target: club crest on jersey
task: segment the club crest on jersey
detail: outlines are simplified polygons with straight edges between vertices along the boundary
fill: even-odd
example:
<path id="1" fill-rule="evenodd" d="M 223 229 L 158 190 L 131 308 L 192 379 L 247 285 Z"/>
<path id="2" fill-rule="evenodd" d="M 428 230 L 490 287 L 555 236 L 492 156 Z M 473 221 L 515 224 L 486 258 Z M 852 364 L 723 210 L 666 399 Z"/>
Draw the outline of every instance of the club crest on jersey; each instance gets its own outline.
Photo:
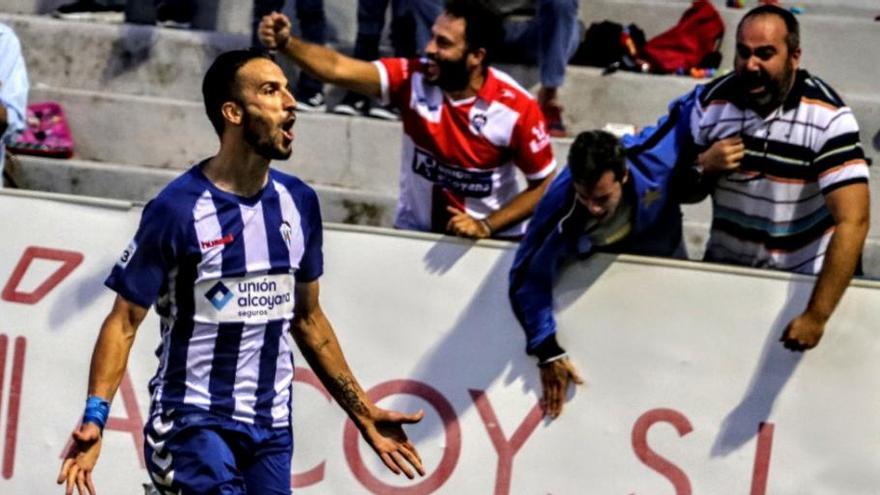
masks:
<path id="1" fill-rule="evenodd" d="M 488 118 L 486 114 L 482 113 L 478 113 L 473 115 L 470 122 L 472 129 L 475 133 L 480 133 L 487 122 Z"/>
<path id="2" fill-rule="evenodd" d="M 285 219 L 282 223 L 279 229 L 282 237 L 286 244 L 290 247 L 293 230 L 289 222 L 288 223 Z"/>

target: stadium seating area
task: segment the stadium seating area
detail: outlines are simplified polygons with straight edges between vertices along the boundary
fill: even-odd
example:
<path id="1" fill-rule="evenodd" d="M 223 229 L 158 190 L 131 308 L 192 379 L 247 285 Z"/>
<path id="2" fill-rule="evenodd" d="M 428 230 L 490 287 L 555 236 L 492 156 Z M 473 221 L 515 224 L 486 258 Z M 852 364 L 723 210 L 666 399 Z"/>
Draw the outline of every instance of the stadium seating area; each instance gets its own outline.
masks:
<path id="1" fill-rule="evenodd" d="M 215 55 L 227 49 L 245 46 L 249 40 L 249 2 L 218 1 L 217 31 L 184 31 L 138 25 L 115 25 L 60 21 L 45 15 L 62 1 L 0 0 L 0 21 L 12 26 L 22 41 L 32 87 L 30 102 L 53 100 L 63 103 L 76 141 L 76 156 L 70 160 L 22 157 L 22 186 L 33 189 L 144 201 L 157 192 L 162 185 L 194 161 L 213 154 L 218 143 L 199 100 L 202 74 Z M 297 124 L 293 158 L 279 166 L 311 182 L 322 196 L 325 220 L 389 226 L 396 198 L 399 161 L 400 124 L 326 114 L 302 114 Z M 808 0 L 797 4 L 801 7 L 803 66 L 831 84 L 853 109 L 861 125 L 864 150 L 876 162 L 880 157 L 880 30 L 876 0 Z M 561 92 L 568 129 L 574 132 L 615 123 L 647 125 L 663 114 L 669 100 L 689 90 L 697 81 L 688 77 L 617 73 L 603 77 L 599 69 L 571 66 Z M 581 18 L 585 24 L 606 19 L 640 25 L 649 37 L 673 26 L 688 4 L 687 0 L 581 0 Z M 326 0 L 328 17 L 333 27 L 334 44 L 344 50 L 350 47 L 356 30 L 354 1 Z M 874 198 L 872 226 L 866 251 L 866 272 L 880 277 L 880 179 L 876 175 L 870 183 Z M 692 257 L 700 257 L 710 215 L 708 203 L 687 207 L 688 244 Z M 728 26 L 722 48 L 724 69 L 732 66 L 733 29 L 744 10 L 725 7 L 722 1 L 714 0 Z M 538 71 L 523 67 L 505 67 L 529 87 L 535 86 Z M 563 162 L 570 139 L 554 140 L 557 156 Z M 339 91 L 330 91 L 331 100 L 340 96 Z"/>

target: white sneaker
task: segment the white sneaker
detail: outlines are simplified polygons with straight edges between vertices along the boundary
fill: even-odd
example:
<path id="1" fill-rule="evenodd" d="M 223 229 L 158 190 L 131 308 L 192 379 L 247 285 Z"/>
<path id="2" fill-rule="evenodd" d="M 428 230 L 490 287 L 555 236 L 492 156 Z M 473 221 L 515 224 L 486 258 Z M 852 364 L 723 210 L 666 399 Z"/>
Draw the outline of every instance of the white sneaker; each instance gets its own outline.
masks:
<path id="1" fill-rule="evenodd" d="M 326 112 L 326 102 L 323 93 L 319 92 L 306 99 L 301 100 L 297 100 L 296 106 L 296 110 L 300 112 L 311 113 Z"/>

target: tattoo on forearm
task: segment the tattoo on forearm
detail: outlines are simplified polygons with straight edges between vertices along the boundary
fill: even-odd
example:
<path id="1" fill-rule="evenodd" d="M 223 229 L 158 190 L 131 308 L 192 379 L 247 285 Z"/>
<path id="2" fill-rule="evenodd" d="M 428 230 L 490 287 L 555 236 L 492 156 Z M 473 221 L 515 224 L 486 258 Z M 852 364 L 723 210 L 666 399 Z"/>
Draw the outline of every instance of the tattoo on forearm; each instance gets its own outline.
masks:
<path id="1" fill-rule="evenodd" d="M 359 399 L 358 388 L 354 380 L 350 377 L 344 374 L 339 374 L 335 380 L 339 388 L 341 405 L 352 413 L 359 415 L 366 414 L 368 410 L 365 404 Z"/>

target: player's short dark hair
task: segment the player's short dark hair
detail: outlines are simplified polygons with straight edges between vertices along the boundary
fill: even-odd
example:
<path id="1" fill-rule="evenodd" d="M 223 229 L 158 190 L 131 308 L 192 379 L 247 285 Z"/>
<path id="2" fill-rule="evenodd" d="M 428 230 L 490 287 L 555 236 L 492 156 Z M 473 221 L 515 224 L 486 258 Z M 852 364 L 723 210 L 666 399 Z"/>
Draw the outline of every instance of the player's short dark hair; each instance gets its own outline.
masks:
<path id="1" fill-rule="evenodd" d="M 747 19 L 767 15 L 773 15 L 781 18 L 785 25 L 787 30 L 786 39 L 786 44 L 789 54 L 792 53 L 800 47 L 800 35 L 799 22 L 796 17 L 792 12 L 777 5 L 765 4 L 749 10 L 740 20 L 735 33 L 739 34 L 742 27 Z"/>
<path id="2" fill-rule="evenodd" d="M 464 19 L 465 23 L 465 37 L 468 51 L 474 52 L 480 48 L 485 49 L 486 54 L 484 59 L 483 66 L 488 67 L 494 59 L 504 39 L 504 33 L 503 18 L 500 12 L 486 0 L 447 0 L 444 11 L 452 17 Z"/>
<path id="3" fill-rule="evenodd" d="M 599 130 L 581 132 L 575 139 L 569 151 L 568 158 L 568 166 L 574 182 L 590 187 L 596 184 L 603 174 L 608 171 L 612 171 L 616 181 L 622 180 L 626 172 L 625 153 L 617 137 L 608 132 Z"/>
<path id="4" fill-rule="evenodd" d="M 253 59 L 263 58 L 273 60 L 266 50 L 256 49 L 226 51 L 216 58 L 207 71 L 203 79 L 202 92 L 207 115 L 218 135 L 222 135 L 224 127 L 224 119 L 222 113 L 222 105 L 229 101 L 238 101 L 239 88 L 237 74 L 240 68 Z"/>

